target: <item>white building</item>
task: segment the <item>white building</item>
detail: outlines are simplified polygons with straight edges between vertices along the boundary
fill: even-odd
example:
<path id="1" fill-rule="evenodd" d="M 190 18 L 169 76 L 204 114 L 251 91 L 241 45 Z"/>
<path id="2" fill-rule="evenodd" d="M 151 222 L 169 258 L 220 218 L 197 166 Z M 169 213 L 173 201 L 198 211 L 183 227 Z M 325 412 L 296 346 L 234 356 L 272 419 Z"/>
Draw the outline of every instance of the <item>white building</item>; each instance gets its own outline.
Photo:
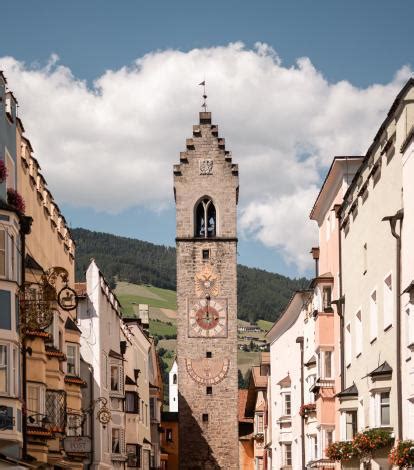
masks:
<path id="1" fill-rule="evenodd" d="M 169 373 L 169 412 L 178 412 L 178 368 L 176 358 L 172 365 L 171 369 Z"/>
<path id="2" fill-rule="evenodd" d="M 91 377 L 87 382 L 91 388 L 89 397 L 84 395 L 85 399 L 83 407 L 92 409 L 90 416 L 94 418 L 90 424 L 90 433 L 93 437 L 93 457 L 90 463 L 93 470 L 124 468 L 124 463 L 127 459 L 125 436 L 126 425 L 124 407 L 125 392 L 124 387 L 124 356 L 126 343 L 123 348 L 120 342 L 124 339 L 121 335 L 121 314 L 120 305 L 93 259 L 86 272 L 86 284 L 76 285 L 78 292 L 84 289 L 84 294 L 79 303 L 79 327 L 82 332 L 80 353 L 83 361 L 89 365 Z M 106 406 L 110 409 L 111 418 L 108 424 L 102 424 L 98 418 L 102 402 L 97 402 L 98 398 L 106 400 Z"/>
<path id="3" fill-rule="evenodd" d="M 411 306 L 408 293 L 400 295 L 413 279 L 412 250 L 413 197 L 412 182 L 414 174 L 409 147 L 410 131 L 414 123 L 414 82 L 412 78 L 398 95 L 379 130 L 345 196 L 342 208 L 342 269 L 343 293 L 345 298 L 344 319 L 345 390 L 341 393 L 340 402 L 341 423 L 339 440 L 351 440 L 356 431 L 379 427 L 389 429 L 397 439 L 403 438 L 404 432 L 409 434 L 409 416 L 412 411 L 412 386 L 408 383 L 412 370 L 410 366 L 411 350 L 407 347 L 408 337 L 400 340 L 402 331 L 400 315 L 404 315 L 407 326 L 411 324 Z M 386 450 L 379 456 L 374 456 L 371 462 L 372 469 L 388 468 Z M 399 239 L 402 236 L 402 268 L 399 262 Z M 401 313 L 400 303 L 407 308 Z M 402 271 L 404 282 L 399 282 Z"/>
<path id="4" fill-rule="evenodd" d="M 401 342 L 402 376 L 402 391 L 403 435 L 403 439 L 414 439 L 414 251 L 413 247 L 414 233 L 414 186 L 413 182 L 414 172 L 414 134 L 413 130 L 414 116 L 414 102 L 409 102 L 404 108 L 407 124 L 405 129 L 406 137 L 401 147 L 402 159 L 402 175 L 403 197 L 404 217 L 402 233 L 402 249 L 401 258 L 402 262 L 401 281 L 401 286 L 403 293 L 401 297 L 401 323 L 402 327 Z"/>
<path id="5" fill-rule="evenodd" d="M 295 293 L 282 315 L 267 334 L 267 338 L 270 344 L 270 368 L 271 372 L 268 402 L 271 432 L 271 469 L 290 468 L 298 469 L 303 467 L 303 444 L 302 419 L 299 413 L 303 399 L 302 394 L 301 377 L 303 354 L 302 350 L 304 329 L 303 316 L 303 305 L 305 300 L 309 295 L 306 291 Z"/>

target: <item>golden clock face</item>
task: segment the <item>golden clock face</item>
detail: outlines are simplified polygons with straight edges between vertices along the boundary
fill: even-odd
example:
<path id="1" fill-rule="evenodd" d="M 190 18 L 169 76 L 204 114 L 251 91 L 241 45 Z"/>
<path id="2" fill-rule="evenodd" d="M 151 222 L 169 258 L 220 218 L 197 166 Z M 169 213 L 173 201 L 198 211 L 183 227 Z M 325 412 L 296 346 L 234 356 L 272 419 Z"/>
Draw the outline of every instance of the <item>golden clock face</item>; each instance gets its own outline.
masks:
<path id="1" fill-rule="evenodd" d="M 230 359 L 224 359 L 204 358 L 202 359 L 186 359 L 186 370 L 190 377 L 197 383 L 201 385 L 215 385 L 222 381 L 227 375 L 230 365 Z"/>
<path id="2" fill-rule="evenodd" d="M 227 303 L 225 299 L 208 299 L 195 299 L 190 307 L 189 314 L 189 337 L 227 337 Z"/>
<path id="3" fill-rule="evenodd" d="M 215 297 L 215 296 L 219 295 L 218 275 L 214 273 L 212 266 L 206 265 L 202 270 L 195 275 L 195 291 L 197 296 L 204 297 L 208 295 Z"/>

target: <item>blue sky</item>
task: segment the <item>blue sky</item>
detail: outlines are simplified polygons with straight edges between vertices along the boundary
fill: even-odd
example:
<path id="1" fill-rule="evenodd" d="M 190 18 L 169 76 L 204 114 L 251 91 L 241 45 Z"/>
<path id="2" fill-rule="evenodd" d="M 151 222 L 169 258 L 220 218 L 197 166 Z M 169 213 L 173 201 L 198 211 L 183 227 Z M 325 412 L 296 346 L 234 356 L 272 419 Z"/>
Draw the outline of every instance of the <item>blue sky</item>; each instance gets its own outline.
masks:
<path id="1" fill-rule="evenodd" d="M 353 138 L 358 144 L 329 149 L 333 154 L 336 150 L 365 151 L 376 126 L 403 80 L 395 80 L 395 74 L 405 66 L 413 63 L 412 34 L 413 3 L 406 1 L 280 1 L 245 2 L 232 0 L 203 2 L 177 1 L 76 1 L 64 2 L 32 0 L 26 3 L 2 1 L 3 20 L 0 57 L 10 56 L 27 70 L 41 68 L 49 80 L 54 73 L 44 69 L 52 54 L 59 55 L 59 63 L 69 69 L 75 80 L 86 80 L 89 87 L 108 70 L 113 70 L 118 79 L 124 66 L 128 67 L 147 53 L 166 61 L 171 58 L 159 53 L 168 49 L 187 53 L 196 48 L 209 51 L 218 46 L 225 47 L 240 40 L 247 51 L 253 50 L 257 42 L 265 43 L 276 52 L 283 65 L 279 68 L 277 59 L 273 59 L 279 71 L 287 73 L 293 69 L 304 70 L 297 64 L 297 58 L 306 57 L 331 91 L 343 80 L 349 81 L 354 91 L 368 90 L 372 84 L 383 84 L 385 91 L 379 96 L 372 92 L 367 109 L 372 105 L 372 116 L 363 121 L 366 132 Z M 137 198 L 137 203 L 115 210 L 107 210 L 98 204 L 73 201 L 63 193 L 59 195 L 64 214 L 73 227 L 78 226 L 125 235 L 165 244 L 174 244 L 174 210 L 167 198 L 154 206 L 151 201 Z M 284 249 L 281 243 L 272 243 L 270 234 L 259 229 L 242 231 L 239 249 L 239 262 L 290 275 L 310 274 L 310 266 L 292 261 L 293 248 Z M 245 112 L 242 105 L 228 103 L 229 115 L 220 107 L 224 100 L 218 101 L 220 83 L 211 84 L 213 114 L 217 109 L 218 123 L 225 137 L 231 137 L 230 146 L 235 149 L 241 140 L 228 122 L 238 110 Z M 9 86 L 17 89 L 28 130 L 32 128 L 38 149 L 45 149 L 46 136 L 40 133 L 26 103 L 31 103 L 10 64 Z M 274 214 L 285 215 L 278 206 L 264 207 L 265 202 L 247 185 L 243 206 L 248 209 L 250 198 L 258 203 L 249 210 L 263 214 L 263 220 Z M 330 162 L 324 161 L 313 168 L 303 186 L 316 188 Z M 171 145 L 172 158 L 178 160 L 178 142 L 184 143 L 195 120 L 186 114 L 184 130 Z M 206 53 L 205 66 L 199 60 L 196 75 L 202 77 L 207 70 L 212 76 L 210 58 L 213 53 Z M 226 78 L 230 84 L 237 81 L 240 68 L 235 67 L 233 77 L 231 69 Z M 243 81 L 232 101 L 244 102 Z M 245 220 L 264 226 L 267 222 L 245 214 Z M 317 146 L 314 142 L 304 146 L 305 155 L 312 154 Z M 298 241 L 301 251 L 309 251 L 308 239 Z M 276 186 L 268 192 L 266 201 L 279 195 Z M 180 109 L 183 104 L 170 99 L 169 105 Z M 176 81 L 171 80 L 171 96 L 175 96 Z M 48 182 L 52 188 L 54 171 L 50 171 Z M 254 118 L 254 113 L 244 116 L 246 122 Z M 262 146 L 258 141 L 254 152 L 260 152 Z M 195 117 L 199 103 L 195 101 L 193 107 Z M 165 114 L 169 109 L 159 108 L 158 114 Z M 148 92 L 152 97 L 158 90 L 150 88 Z M 286 189 L 286 197 L 291 196 L 294 190 Z M 192 100 L 197 90 L 187 93 Z M 263 55 L 256 50 L 254 60 Z M 276 219 L 271 229 L 278 231 Z M 248 161 L 243 168 L 251 171 Z M 381 105 L 376 108 L 374 101 L 381 101 Z M 272 111 L 277 112 L 277 100 Z M 295 156 L 299 162 L 303 154 Z M 295 194 L 301 195 L 296 185 Z M 241 51 L 231 52 L 239 56 Z M 283 156 L 283 144 L 279 152 Z M 263 152 L 263 163 L 267 159 Z"/>

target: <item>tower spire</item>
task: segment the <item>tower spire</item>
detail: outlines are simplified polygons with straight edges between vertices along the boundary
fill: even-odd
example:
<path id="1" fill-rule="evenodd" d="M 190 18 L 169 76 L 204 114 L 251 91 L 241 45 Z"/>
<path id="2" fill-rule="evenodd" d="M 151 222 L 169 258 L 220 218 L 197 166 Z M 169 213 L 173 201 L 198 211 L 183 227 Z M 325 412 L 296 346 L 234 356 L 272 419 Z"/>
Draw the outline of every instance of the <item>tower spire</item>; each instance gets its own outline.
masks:
<path id="1" fill-rule="evenodd" d="M 204 110 L 205 113 L 207 110 L 207 101 L 206 86 L 206 82 L 204 79 L 200 84 L 199 82 L 199 86 L 203 86 L 203 92 L 202 99 L 203 97 L 203 102 L 201 106 Z"/>

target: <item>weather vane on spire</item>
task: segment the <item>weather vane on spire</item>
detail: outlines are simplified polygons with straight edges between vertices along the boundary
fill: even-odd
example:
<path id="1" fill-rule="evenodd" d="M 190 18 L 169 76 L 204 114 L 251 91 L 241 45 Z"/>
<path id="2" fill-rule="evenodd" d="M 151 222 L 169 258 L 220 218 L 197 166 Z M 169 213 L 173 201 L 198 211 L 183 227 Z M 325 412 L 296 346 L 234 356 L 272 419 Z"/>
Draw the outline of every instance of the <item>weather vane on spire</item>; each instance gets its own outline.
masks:
<path id="1" fill-rule="evenodd" d="M 199 86 L 203 86 L 203 96 L 202 94 L 203 99 L 203 103 L 201 107 L 204 108 L 204 112 L 208 111 L 207 110 L 207 104 L 206 99 L 207 101 L 206 88 L 206 83 L 204 79 L 200 84 L 199 82 Z"/>

